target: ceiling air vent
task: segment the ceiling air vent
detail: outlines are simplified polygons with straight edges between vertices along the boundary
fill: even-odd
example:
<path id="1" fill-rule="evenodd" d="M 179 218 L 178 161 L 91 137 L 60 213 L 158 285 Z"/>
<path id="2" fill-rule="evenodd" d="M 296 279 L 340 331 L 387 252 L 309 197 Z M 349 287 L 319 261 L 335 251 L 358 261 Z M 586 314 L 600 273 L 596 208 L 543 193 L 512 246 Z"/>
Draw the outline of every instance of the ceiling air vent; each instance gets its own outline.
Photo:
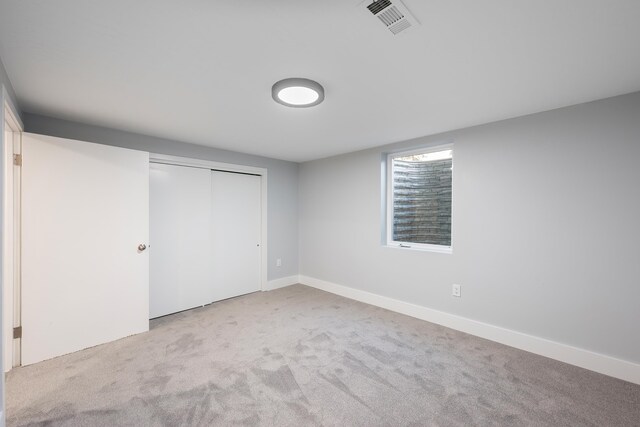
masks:
<path id="1" fill-rule="evenodd" d="M 387 7 L 391 5 L 391 2 L 388 0 L 380 0 L 376 1 L 373 1 L 367 8 L 375 15 Z"/>
<path id="2" fill-rule="evenodd" d="M 395 35 L 414 26 L 420 25 L 418 22 L 400 0 L 394 0 L 393 4 L 390 0 L 376 0 L 367 6 L 367 9 L 374 15 Z"/>

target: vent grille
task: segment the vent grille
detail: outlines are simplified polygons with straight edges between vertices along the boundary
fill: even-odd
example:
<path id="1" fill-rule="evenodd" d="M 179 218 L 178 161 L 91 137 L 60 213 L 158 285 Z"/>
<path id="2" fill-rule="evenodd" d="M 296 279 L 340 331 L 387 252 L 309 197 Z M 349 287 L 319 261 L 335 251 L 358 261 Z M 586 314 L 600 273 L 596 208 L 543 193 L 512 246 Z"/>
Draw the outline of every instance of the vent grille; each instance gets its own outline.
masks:
<path id="1" fill-rule="evenodd" d="M 395 35 L 402 31 L 411 27 L 411 23 L 406 20 L 401 20 L 396 24 L 389 27 L 390 31 Z"/>
<path id="2" fill-rule="evenodd" d="M 391 0 L 375 0 L 366 7 L 373 14 L 395 35 L 412 27 L 420 24 L 404 5 L 401 0 L 395 0 L 392 4 Z"/>
<path id="3" fill-rule="evenodd" d="M 387 7 L 391 5 L 391 1 L 389 0 L 377 0 L 366 7 L 375 15 Z"/>
<path id="4" fill-rule="evenodd" d="M 399 21 L 405 17 L 395 6 L 391 6 L 376 16 L 388 27 Z"/>

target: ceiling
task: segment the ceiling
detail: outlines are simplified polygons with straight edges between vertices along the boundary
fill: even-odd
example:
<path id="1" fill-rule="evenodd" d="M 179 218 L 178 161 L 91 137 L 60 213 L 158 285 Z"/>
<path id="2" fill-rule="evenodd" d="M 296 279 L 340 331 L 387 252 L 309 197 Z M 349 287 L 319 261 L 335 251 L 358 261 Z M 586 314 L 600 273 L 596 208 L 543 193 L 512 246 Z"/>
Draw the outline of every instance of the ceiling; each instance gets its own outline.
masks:
<path id="1" fill-rule="evenodd" d="M 493 0 L 404 0 L 405 4 L 422 24 L 394 37 L 365 7 L 369 0 L 231 0 L 227 1 L 195 0 L 109 0 L 0 0 L 0 54 L 23 111 L 182 141 L 299 162 L 640 90 L 640 2 L 636 0 L 543 0 L 533 1 Z M 306 77 L 323 84 L 327 97 L 321 105 L 305 109 L 287 108 L 271 100 L 271 85 L 286 77 Z"/>

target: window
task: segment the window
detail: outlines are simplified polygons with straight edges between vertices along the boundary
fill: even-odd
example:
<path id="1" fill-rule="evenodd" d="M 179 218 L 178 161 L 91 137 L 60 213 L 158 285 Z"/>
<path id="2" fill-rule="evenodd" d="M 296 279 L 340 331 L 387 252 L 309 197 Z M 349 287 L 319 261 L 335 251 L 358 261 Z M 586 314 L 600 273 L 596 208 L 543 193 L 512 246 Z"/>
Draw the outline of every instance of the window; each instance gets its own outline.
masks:
<path id="1" fill-rule="evenodd" d="M 441 146 L 415 151 L 389 154 L 387 160 L 387 215 L 386 238 L 387 245 L 451 253 L 453 147 L 449 145 Z"/>

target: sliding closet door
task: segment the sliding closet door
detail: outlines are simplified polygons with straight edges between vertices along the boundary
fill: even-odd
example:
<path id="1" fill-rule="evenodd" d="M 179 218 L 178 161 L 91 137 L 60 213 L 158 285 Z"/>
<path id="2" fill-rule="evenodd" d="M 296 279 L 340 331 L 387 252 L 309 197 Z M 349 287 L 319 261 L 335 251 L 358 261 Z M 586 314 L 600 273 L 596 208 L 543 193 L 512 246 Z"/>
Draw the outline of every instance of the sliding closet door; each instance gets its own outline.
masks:
<path id="1" fill-rule="evenodd" d="M 261 240 L 261 177 L 253 175 L 214 171 L 211 176 L 212 188 L 212 236 L 213 254 L 212 258 L 215 287 L 213 289 L 213 300 L 219 300 L 260 290 Z"/>
<path id="2" fill-rule="evenodd" d="M 214 171 L 202 168 L 152 163 L 150 174 L 150 316 L 154 318 L 260 290 L 261 242 L 261 176 Z"/>
<path id="3" fill-rule="evenodd" d="M 148 237 L 149 153 L 102 145 L 24 133 L 23 137 L 22 202 L 22 363 L 26 365 L 148 330 L 148 252 L 144 250 Z"/>
<path id="4" fill-rule="evenodd" d="M 211 210 L 211 171 L 207 169 L 153 163 L 150 169 L 150 317 L 153 318 L 203 305 L 213 301 L 211 294 L 214 285 L 212 277 Z"/>

